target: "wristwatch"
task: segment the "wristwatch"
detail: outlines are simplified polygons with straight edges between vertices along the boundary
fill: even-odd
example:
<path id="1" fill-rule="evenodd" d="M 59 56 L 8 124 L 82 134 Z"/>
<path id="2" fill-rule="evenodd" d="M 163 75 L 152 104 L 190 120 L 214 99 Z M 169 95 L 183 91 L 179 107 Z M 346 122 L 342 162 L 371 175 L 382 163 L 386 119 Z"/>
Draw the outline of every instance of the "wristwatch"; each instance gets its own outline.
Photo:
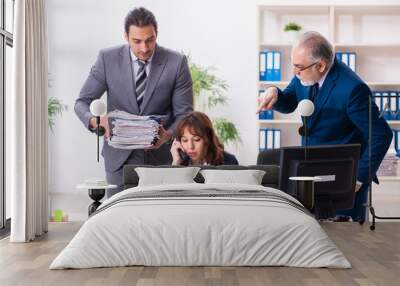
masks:
<path id="1" fill-rule="evenodd" d="M 103 126 L 99 126 L 99 134 L 98 134 L 99 136 L 103 136 L 105 133 L 105 128 Z M 91 132 L 96 134 L 97 135 L 97 127 L 93 128 L 94 127 L 89 127 L 89 129 Z"/>

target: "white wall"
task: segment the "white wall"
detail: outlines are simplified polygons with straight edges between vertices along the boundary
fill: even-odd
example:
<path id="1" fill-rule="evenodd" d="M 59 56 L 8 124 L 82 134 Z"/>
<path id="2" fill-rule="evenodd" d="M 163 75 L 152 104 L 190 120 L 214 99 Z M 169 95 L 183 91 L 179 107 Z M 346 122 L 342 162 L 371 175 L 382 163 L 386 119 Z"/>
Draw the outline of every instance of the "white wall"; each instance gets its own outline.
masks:
<path id="1" fill-rule="evenodd" d="M 257 74 L 258 58 L 257 51 L 257 4 L 304 4 L 341 3 L 347 4 L 388 3 L 399 3 L 400 1 L 327 1 L 270 1 L 248 0 L 235 1 L 229 0 L 169 0 L 125 1 L 90 0 L 48 0 L 49 51 L 51 87 L 48 95 L 62 100 L 70 108 L 56 122 L 55 132 L 49 135 L 50 168 L 49 191 L 59 195 L 51 197 L 51 207 L 63 209 L 70 213 L 70 219 L 84 219 L 89 201 L 85 192 L 76 190 L 75 186 L 87 178 L 104 178 L 103 161 L 96 163 L 96 138 L 85 129 L 73 111 L 74 102 L 85 79 L 100 49 L 123 43 L 123 20 L 127 12 L 134 7 L 143 6 L 151 10 L 156 16 L 159 26 L 158 43 L 163 46 L 190 54 L 194 62 L 206 66 L 213 66 L 217 68 L 216 74 L 227 82 L 230 87 L 228 94 L 229 105 L 217 110 L 217 114 L 228 118 L 235 123 L 239 130 L 242 140 L 238 146 L 228 146 L 228 150 L 236 154 L 241 164 L 254 164 L 256 160 L 258 131 L 256 114 Z"/>

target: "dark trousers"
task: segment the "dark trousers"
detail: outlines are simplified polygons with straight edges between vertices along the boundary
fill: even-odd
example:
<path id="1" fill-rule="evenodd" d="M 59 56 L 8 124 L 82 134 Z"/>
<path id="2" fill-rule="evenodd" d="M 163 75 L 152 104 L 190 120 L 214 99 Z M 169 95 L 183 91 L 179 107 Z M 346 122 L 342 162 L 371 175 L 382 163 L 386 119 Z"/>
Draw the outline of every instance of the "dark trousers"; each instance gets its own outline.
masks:
<path id="1" fill-rule="evenodd" d="M 117 188 L 109 189 L 107 189 L 107 193 L 106 194 L 107 198 L 109 198 L 115 194 L 122 191 L 123 189 L 123 166 L 127 164 L 132 164 L 143 165 L 145 160 L 144 159 L 144 152 L 141 151 L 143 150 L 139 150 L 139 152 L 132 152 L 130 156 L 128 158 L 120 168 L 114 171 L 106 171 L 106 175 L 107 183 L 115 185 L 117 185 Z"/>
<path id="2" fill-rule="evenodd" d="M 107 183 L 110 184 L 116 185 L 119 187 L 112 189 L 107 189 L 106 197 L 108 198 L 119 192 L 123 191 L 123 169 L 124 165 L 130 164 L 137 165 L 170 165 L 172 162 L 172 158 L 170 152 L 171 144 L 163 144 L 159 149 L 155 150 L 147 150 L 145 151 L 141 150 L 137 150 L 133 151 L 124 163 L 120 168 L 114 171 L 106 171 L 106 175 Z"/>
<path id="3" fill-rule="evenodd" d="M 352 209 L 346 210 L 337 211 L 336 213 L 337 215 L 341 215 L 350 216 L 353 220 L 354 221 L 364 222 L 366 218 L 366 206 L 368 198 L 368 184 L 363 184 L 358 192 L 357 193 L 356 192 L 354 205 Z"/>

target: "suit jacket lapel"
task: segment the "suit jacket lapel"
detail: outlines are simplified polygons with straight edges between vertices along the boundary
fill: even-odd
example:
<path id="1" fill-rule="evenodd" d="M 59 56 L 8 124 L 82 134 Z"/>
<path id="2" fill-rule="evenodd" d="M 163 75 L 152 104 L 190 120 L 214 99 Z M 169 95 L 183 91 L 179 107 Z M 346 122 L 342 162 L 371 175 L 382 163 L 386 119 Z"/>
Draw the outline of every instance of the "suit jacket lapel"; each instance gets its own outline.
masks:
<path id="1" fill-rule="evenodd" d="M 123 90 L 126 90 L 126 95 L 129 102 L 133 109 L 134 114 L 139 114 L 139 110 L 136 98 L 136 94 L 134 84 L 134 77 L 132 68 L 132 64 L 130 54 L 130 49 L 129 45 L 125 45 L 123 49 L 121 51 L 121 75 L 120 75 L 123 80 L 122 83 L 123 83 L 125 87 Z"/>
<path id="2" fill-rule="evenodd" d="M 153 95 L 155 87 L 156 87 L 161 75 L 164 68 L 167 62 L 167 60 L 163 55 L 163 50 L 158 46 L 157 45 L 154 55 L 153 59 L 151 62 L 151 66 L 150 73 L 147 79 L 147 85 L 144 96 L 141 110 L 140 114 L 144 114 L 143 113 L 150 100 Z"/>
<path id="3" fill-rule="evenodd" d="M 333 88 L 336 84 L 336 80 L 338 76 L 336 58 L 335 61 L 325 80 L 316 97 L 314 103 L 314 112 L 313 114 L 308 121 L 307 125 L 309 129 L 314 125 L 318 118 L 320 114 L 321 110 L 325 104 L 331 93 Z"/>

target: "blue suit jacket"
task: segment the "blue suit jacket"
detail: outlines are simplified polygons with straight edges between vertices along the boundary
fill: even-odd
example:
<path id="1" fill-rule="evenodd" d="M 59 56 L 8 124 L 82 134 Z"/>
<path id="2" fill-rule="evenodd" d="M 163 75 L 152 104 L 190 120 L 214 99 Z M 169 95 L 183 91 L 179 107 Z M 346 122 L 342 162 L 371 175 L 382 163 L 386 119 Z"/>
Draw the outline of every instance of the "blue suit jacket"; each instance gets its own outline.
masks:
<path id="1" fill-rule="evenodd" d="M 357 143 L 361 143 L 361 155 L 358 168 L 358 175 L 357 179 L 361 182 L 366 183 L 369 181 L 368 145 L 369 125 L 369 102 L 372 95 L 368 86 L 348 67 L 335 59 L 334 63 L 316 97 L 314 101 L 315 107 L 313 115 L 307 120 L 308 134 L 308 145 L 344 144 Z M 371 114 L 372 120 L 372 137 L 371 146 L 372 150 L 371 169 L 371 176 L 375 177 L 376 172 L 390 145 L 393 136 L 390 128 L 387 123 L 383 118 L 379 118 L 379 110 L 373 101 Z M 304 99 L 308 99 L 310 87 L 303 86 L 298 78 L 294 77 L 284 91 L 279 90 L 278 99 L 273 108 L 281 113 L 289 113 L 294 111 L 297 107 L 298 102 Z"/>

